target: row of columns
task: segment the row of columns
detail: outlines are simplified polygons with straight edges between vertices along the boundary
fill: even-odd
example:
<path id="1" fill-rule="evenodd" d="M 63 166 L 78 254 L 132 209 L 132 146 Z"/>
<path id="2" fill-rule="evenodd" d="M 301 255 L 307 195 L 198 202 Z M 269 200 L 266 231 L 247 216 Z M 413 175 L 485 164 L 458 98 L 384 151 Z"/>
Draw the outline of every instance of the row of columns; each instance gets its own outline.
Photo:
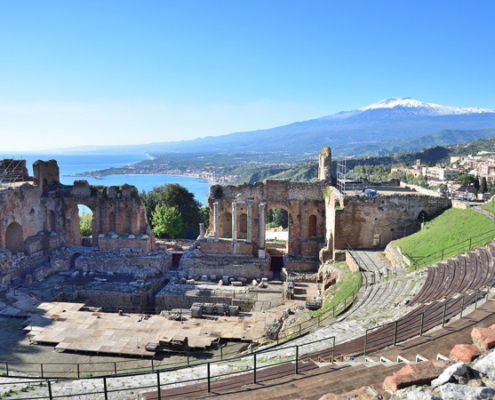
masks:
<path id="1" fill-rule="evenodd" d="M 259 247 L 264 253 L 265 239 L 265 214 L 266 202 L 259 203 Z M 252 231 L 253 209 L 253 203 L 248 200 L 247 205 L 247 243 L 252 243 Z M 246 204 L 244 201 L 234 201 L 232 204 L 232 241 L 237 242 L 237 204 Z M 214 220 L 214 241 L 218 240 L 219 236 L 220 201 L 213 204 Z"/>

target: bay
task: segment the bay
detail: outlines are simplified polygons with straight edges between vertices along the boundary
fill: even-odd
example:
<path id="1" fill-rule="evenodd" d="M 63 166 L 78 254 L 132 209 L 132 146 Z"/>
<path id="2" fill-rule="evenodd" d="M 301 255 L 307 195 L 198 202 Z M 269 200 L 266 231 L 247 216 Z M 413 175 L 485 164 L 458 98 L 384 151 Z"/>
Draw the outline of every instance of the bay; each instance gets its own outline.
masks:
<path id="1" fill-rule="evenodd" d="M 119 186 L 127 183 L 127 184 L 136 186 L 139 191 L 151 191 L 154 187 L 172 183 L 178 183 L 186 188 L 195 195 L 195 199 L 199 201 L 201 204 L 206 205 L 208 192 L 211 184 L 203 179 L 184 176 L 154 175 L 113 175 L 102 177 L 102 179 L 97 179 L 90 177 L 79 177 L 67 176 L 77 173 L 81 173 L 87 171 L 95 171 L 112 167 L 117 167 L 141 161 L 150 158 L 144 154 L 105 154 L 107 155 L 89 153 L 85 154 L 57 154 L 28 153 L 24 154 L 6 154 L 1 156 L 4 158 L 25 159 L 30 175 L 33 175 L 32 164 L 37 160 L 41 160 L 46 161 L 52 159 L 56 159 L 60 170 L 60 177 L 61 183 L 68 185 L 72 185 L 75 180 L 86 179 L 90 185 Z"/>

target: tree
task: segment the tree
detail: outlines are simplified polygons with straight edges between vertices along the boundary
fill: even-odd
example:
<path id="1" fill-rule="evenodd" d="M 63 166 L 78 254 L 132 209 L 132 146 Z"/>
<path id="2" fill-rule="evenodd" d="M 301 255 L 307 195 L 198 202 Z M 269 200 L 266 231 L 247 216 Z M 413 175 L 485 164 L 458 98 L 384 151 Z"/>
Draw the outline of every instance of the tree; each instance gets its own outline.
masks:
<path id="1" fill-rule="evenodd" d="M 462 174 L 464 175 L 459 175 L 456 179 L 456 181 L 458 181 L 462 183 L 462 185 L 466 186 L 470 186 L 470 185 L 475 183 L 475 179 L 474 176 L 466 174 Z"/>
<path id="2" fill-rule="evenodd" d="M 480 189 L 480 184 L 479 179 L 480 178 L 476 177 L 474 183 L 475 189 L 475 193 L 478 194 Z"/>
<path id="3" fill-rule="evenodd" d="M 159 237 L 167 236 L 173 238 L 184 237 L 186 227 L 182 217 L 179 211 L 174 207 L 168 207 L 164 205 L 157 205 L 155 209 L 152 213 L 153 228 L 153 232 Z"/>
<path id="4" fill-rule="evenodd" d="M 88 237 L 92 235 L 92 217 L 93 217 L 92 213 L 87 213 L 83 212 L 79 219 L 80 227 L 80 232 L 83 237 Z"/>
<path id="5" fill-rule="evenodd" d="M 144 201 L 147 212 L 148 219 L 151 221 L 152 229 L 154 228 L 154 224 L 152 214 L 158 205 L 162 206 L 166 206 L 170 208 L 174 207 L 180 214 L 185 225 L 185 230 L 184 237 L 191 239 L 195 239 L 199 233 L 199 223 L 203 221 L 200 214 L 200 210 L 201 204 L 194 198 L 194 194 L 190 192 L 184 187 L 178 184 L 168 184 L 163 186 L 157 187 L 150 191 L 141 193 L 141 197 Z"/>
<path id="6" fill-rule="evenodd" d="M 270 209 L 267 213 L 267 217 L 266 221 L 269 226 L 270 224 L 270 227 L 281 227 L 285 229 L 288 227 L 288 213 L 284 209 L 278 208 L 272 208 L 274 209 Z M 268 216 L 270 213 L 271 210 L 271 217 L 269 220 Z"/>
<path id="7" fill-rule="evenodd" d="M 200 220 L 204 225 L 205 229 L 207 229 L 209 225 L 210 215 L 211 211 L 209 207 L 210 206 L 205 206 L 199 209 L 200 216 Z"/>
<path id="8" fill-rule="evenodd" d="M 488 191 L 488 189 L 486 177 L 483 177 L 481 182 L 480 191 L 482 193 L 487 193 Z"/>

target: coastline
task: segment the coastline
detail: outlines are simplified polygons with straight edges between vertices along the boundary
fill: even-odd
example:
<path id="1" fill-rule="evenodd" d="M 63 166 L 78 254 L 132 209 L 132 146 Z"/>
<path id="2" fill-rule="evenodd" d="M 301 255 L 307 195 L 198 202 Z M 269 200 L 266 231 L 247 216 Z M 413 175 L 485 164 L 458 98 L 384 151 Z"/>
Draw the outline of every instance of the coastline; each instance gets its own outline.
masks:
<path id="1" fill-rule="evenodd" d="M 180 174 L 174 173 L 176 174 L 121 174 L 103 175 L 94 174 L 96 175 L 86 174 L 85 175 L 77 174 L 63 175 L 64 177 L 83 178 L 88 177 L 99 180 L 104 181 L 106 176 L 164 176 L 175 177 L 173 176 L 180 177 L 188 177 L 202 180 L 213 185 L 219 184 L 218 182 L 212 179 L 199 176 L 195 174 Z"/>

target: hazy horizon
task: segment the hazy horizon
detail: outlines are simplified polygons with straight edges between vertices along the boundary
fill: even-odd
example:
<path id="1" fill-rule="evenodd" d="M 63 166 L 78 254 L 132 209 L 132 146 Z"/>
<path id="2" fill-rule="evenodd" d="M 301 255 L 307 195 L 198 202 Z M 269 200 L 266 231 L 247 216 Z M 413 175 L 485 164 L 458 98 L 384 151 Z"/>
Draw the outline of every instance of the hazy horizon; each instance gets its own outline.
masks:
<path id="1" fill-rule="evenodd" d="M 0 92 L 0 129 L 3 152 L 36 152 L 82 146 L 126 145 L 183 140 L 270 128 L 362 107 L 392 97 L 411 97 L 420 101 L 458 107 L 495 108 L 493 71 L 495 56 L 490 50 L 495 35 L 490 26 L 495 4 L 486 0 L 470 4 L 462 1 L 374 2 L 359 1 L 350 3 L 319 1 L 300 2 L 262 1 L 235 3 L 227 1 L 207 2 L 197 1 L 140 3 L 129 1 L 88 1 L 77 3 L 49 0 L 43 2 L 7 0 L 3 2 L 0 29 L 3 38 L 1 72 L 3 79 Z"/>

